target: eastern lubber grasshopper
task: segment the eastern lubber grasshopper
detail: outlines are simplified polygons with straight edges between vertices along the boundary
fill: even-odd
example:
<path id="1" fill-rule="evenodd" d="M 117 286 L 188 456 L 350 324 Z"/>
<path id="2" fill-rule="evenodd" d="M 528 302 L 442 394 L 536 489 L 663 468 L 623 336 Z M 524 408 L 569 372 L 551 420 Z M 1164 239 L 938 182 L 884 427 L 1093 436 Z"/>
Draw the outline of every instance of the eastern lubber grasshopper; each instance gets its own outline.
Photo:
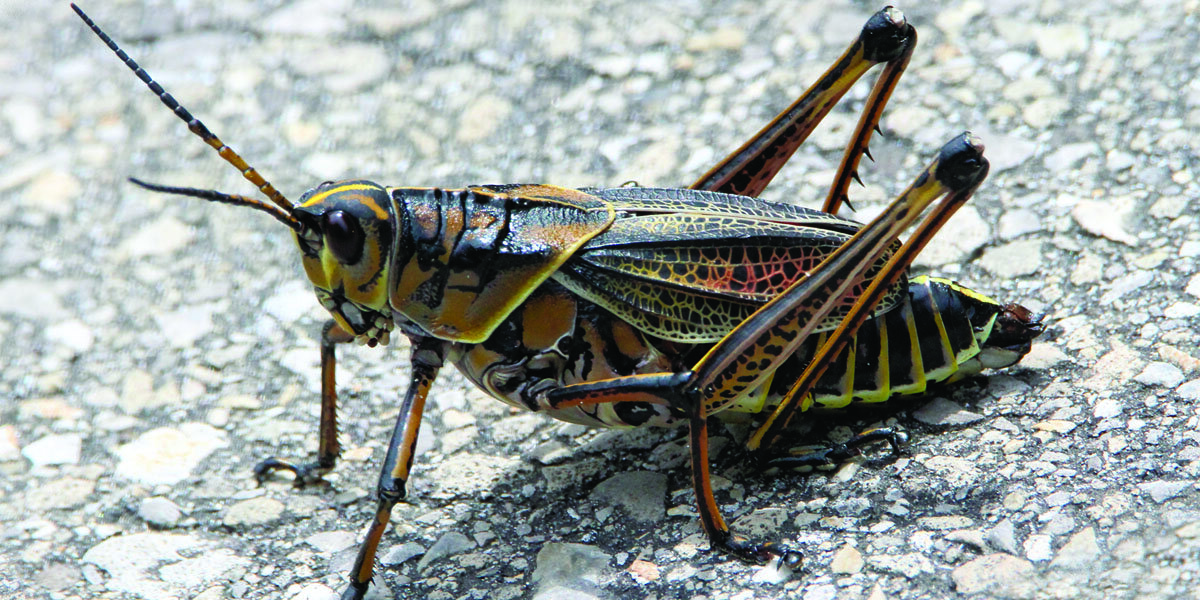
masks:
<path id="1" fill-rule="evenodd" d="M 781 434 L 796 414 L 816 405 L 835 407 L 922 392 L 928 383 L 951 381 L 986 367 L 1007 367 L 1022 358 L 1042 324 L 1020 305 L 1004 305 L 948 281 L 906 278 L 907 267 L 932 236 L 980 185 L 989 169 L 978 140 L 966 133 L 947 144 L 907 190 L 866 226 L 835 217 L 886 103 L 911 56 L 917 35 L 899 12 L 886 7 L 870 19 L 857 40 L 815 84 L 757 135 L 686 189 L 628 187 L 578 190 L 527 184 L 473 186 L 464 189 L 392 188 L 361 180 L 322 183 L 293 204 L 159 86 L 76 6 L 79 16 L 166 105 L 270 201 L 207 190 L 134 182 L 147 189 L 249 207 L 268 213 L 292 230 L 317 297 L 333 317 L 321 331 L 322 410 L 318 459 L 302 465 L 271 458 L 255 467 L 260 479 L 277 470 L 293 471 L 299 484 L 316 482 L 333 467 L 340 450 L 336 424 L 335 346 L 355 340 L 370 346 L 387 343 L 394 329 L 411 340 L 413 371 L 380 475 L 377 511 L 350 577 L 346 598 L 362 598 L 372 577 L 375 555 L 394 506 L 404 496 L 424 404 L 440 367 L 448 360 L 486 392 L 512 405 L 595 426 L 688 425 L 692 475 L 701 523 L 713 547 L 756 562 L 775 556 L 795 564 L 800 554 L 779 545 L 752 542 L 730 534 L 709 487 L 707 417 L 724 412 L 762 414 L 762 423 L 747 443 L 753 451 L 780 448 Z M 820 212 L 756 199 L 817 124 L 859 77 L 876 64 L 884 64 Z M 848 457 L 869 441 L 898 439 L 891 431 L 872 430 L 827 451 L 778 459 L 773 464 L 814 466 Z M 931 203 L 944 197 L 905 244 L 896 240 Z"/>

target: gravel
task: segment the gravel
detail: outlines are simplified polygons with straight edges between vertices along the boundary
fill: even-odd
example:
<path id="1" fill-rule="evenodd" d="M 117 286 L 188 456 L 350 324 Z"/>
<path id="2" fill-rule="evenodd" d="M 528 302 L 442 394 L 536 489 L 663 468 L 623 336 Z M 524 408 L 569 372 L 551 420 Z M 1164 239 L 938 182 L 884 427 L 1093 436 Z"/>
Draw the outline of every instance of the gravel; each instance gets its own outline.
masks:
<path id="1" fill-rule="evenodd" d="M 382 598 L 926 598 L 965 594 L 1018 598 L 1186 597 L 1200 586 L 1200 190 L 1196 140 L 1200 128 L 1200 6 L 1196 1 L 1031 3 L 969 1 L 901 4 L 922 39 L 883 119 L 851 200 L 868 216 L 905 185 L 945 140 L 968 128 L 984 137 L 993 174 L 921 262 L 922 269 L 1047 314 L 1048 330 L 1023 366 L 939 391 L 936 401 L 900 401 L 839 415 L 814 415 L 796 443 L 827 444 L 879 424 L 909 432 L 908 455 L 809 476 L 759 476 L 742 463 L 735 433 L 713 427 L 714 483 L 725 519 L 805 552 L 805 563 L 793 573 L 710 553 L 695 517 L 683 430 L 593 431 L 511 411 L 446 368 L 431 397 L 412 479 L 384 537 L 375 595 Z M 0 2 L 0 194 L 7 214 L 0 228 L 0 478 L 0 596 L 8 598 L 336 598 L 375 506 L 371 493 L 407 380 L 406 350 L 338 349 L 344 456 L 326 484 L 297 490 L 286 476 L 255 483 L 252 465 L 269 456 L 309 458 L 316 449 L 319 309 L 304 281 L 291 237 L 272 219 L 252 211 L 148 193 L 125 182 L 127 177 L 248 194 L 255 191 L 155 100 L 63 4 Z M 292 198 L 318 181 L 354 176 L 407 187 L 539 180 L 565 186 L 686 184 L 742 141 L 828 66 L 875 8 L 848 1 L 597 2 L 304 0 L 242 3 L 85 2 L 84 8 L 218 135 Z M 769 199 L 819 203 L 866 91 L 855 89 L 765 194 Z"/>

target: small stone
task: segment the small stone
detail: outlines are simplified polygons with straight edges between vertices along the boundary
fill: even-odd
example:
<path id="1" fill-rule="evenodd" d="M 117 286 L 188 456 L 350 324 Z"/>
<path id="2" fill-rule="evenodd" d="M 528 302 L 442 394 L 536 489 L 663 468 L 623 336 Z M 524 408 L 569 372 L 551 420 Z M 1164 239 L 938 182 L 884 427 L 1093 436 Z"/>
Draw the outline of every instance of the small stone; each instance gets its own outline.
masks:
<path id="1" fill-rule="evenodd" d="M 409 560 L 426 552 L 425 548 L 418 543 L 414 542 L 406 542 L 387 551 L 380 560 L 381 564 L 388 566 L 393 566 L 401 564 Z"/>
<path id="2" fill-rule="evenodd" d="M 1065 545 L 1061 548 L 1050 566 L 1066 568 L 1091 568 L 1095 563 L 1096 559 L 1100 557 L 1101 551 L 1097 543 L 1094 528 L 1088 527 L 1071 537 Z"/>
<path id="3" fill-rule="evenodd" d="M 48 342 L 53 345 L 67 349 L 74 355 L 83 354 L 92 348 L 95 339 L 91 329 L 82 321 L 77 319 L 72 319 L 56 323 L 46 328 L 45 335 Z"/>
<path id="4" fill-rule="evenodd" d="M 560 585 L 589 585 L 589 582 L 598 582 L 609 570 L 608 565 L 611 557 L 595 546 L 575 543 L 550 542 L 543 545 L 536 558 L 536 566 L 531 576 L 531 581 L 538 584 L 540 589 L 547 589 Z"/>
<path id="5" fill-rule="evenodd" d="M 305 538 L 304 542 L 312 546 L 320 552 L 327 554 L 333 554 L 350 547 L 354 545 L 356 540 L 354 533 L 349 531 L 329 531 L 315 534 Z"/>
<path id="6" fill-rule="evenodd" d="M 1042 242 L 1038 240 L 1019 240 L 1000 246 L 987 249 L 980 260 L 980 264 L 991 273 L 999 277 L 1016 277 L 1034 274 L 1044 266 L 1042 254 Z"/>
<path id="7" fill-rule="evenodd" d="M 15 426 L 9 425 L 0 425 L 0 462 L 5 462 L 18 459 L 21 455 L 17 433 Z"/>
<path id="8" fill-rule="evenodd" d="M 1122 403 L 1116 399 L 1106 398 L 1098 401 L 1093 409 L 1093 416 L 1099 419 L 1111 418 L 1120 415 L 1123 409 Z"/>
<path id="9" fill-rule="evenodd" d="M 1046 169 L 1052 173 L 1065 172 L 1076 167 L 1084 158 L 1091 156 L 1097 156 L 1101 153 L 1099 146 L 1093 142 L 1081 142 L 1070 144 L 1064 144 L 1054 151 L 1046 155 L 1043 159 L 1043 163 Z"/>
<path id="10" fill-rule="evenodd" d="M 1028 209 L 1015 209 L 1004 213 L 1000 219 L 998 233 L 1003 240 L 1012 240 L 1031 233 L 1041 231 L 1044 226 L 1044 221 L 1037 213 Z"/>
<path id="11" fill-rule="evenodd" d="M 1068 355 L 1058 348 L 1048 343 L 1041 343 L 1039 342 L 1032 345 L 1029 353 L 1022 359 L 1020 364 L 1025 367 L 1037 371 L 1044 370 L 1061 363 L 1070 361 Z"/>
<path id="12" fill-rule="evenodd" d="M 1178 386 L 1184 381 L 1184 375 L 1181 369 L 1174 365 L 1164 362 L 1150 362 L 1134 379 L 1143 385 L 1152 386 L 1159 386 L 1171 388 Z"/>
<path id="13" fill-rule="evenodd" d="M 1060 419 L 1050 419 L 1033 424 L 1035 429 L 1043 431 L 1048 431 L 1061 434 L 1068 433 L 1076 428 L 1078 424 L 1074 422 Z"/>
<path id="14" fill-rule="evenodd" d="M 471 550 L 475 547 L 474 542 L 466 536 L 457 532 L 448 532 L 440 537 L 428 550 L 418 563 L 417 569 L 424 573 L 429 565 L 435 561 Z"/>
<path id="15" fill-rule="evenodd" d="M 963 263 L 991 240 L 991 228 L 974 207 L 968 205 L 958 210 L 947 223 L 946 231 L 954 231 L 954 235 L 936 236 L 918 256 L 914 264 L 921 266 L 938 266 L 948 264 Z"/>
<path id="16" fill-rule="evenodd" d="M 830 563 L 830 569 L 833 573 L 842 574 L 852 574 L 861 572 L 864 562 L 861 552 L 848 544 L 844 544 L 836 553 Z"/>
<path id="17" fill-rule="evenodd" d="M 60 298 L 59 291 L 60 286 L 54 285 L 48 280 L 12 278 L 0 281 L 0 314 L 4 314 L 29 319 L 45 320 L 51 322 L 67 318 L 68 313 Z"/>
<path id="18" fill-rule="evenodd" d="M 723 27 L 712 32 L 696 35 L 687 40 L 685 48 L 690 52 L 702 52 L 714 50 L 739 50 L 746 44 L 747 35 L 744 30 L 733 27 Z"/>
<path id="19" fill-rule="evenodd" d="M 1188 302 L 1175 302 L 1165 308 L 1163 312 L 1164 316 L 1171 319 L 1185 319 L 1200 315 L 1200 305 Z"/>
<path id="20" fill-rule="evenodd" d="M 665 518 L 665 503 L 667 492 L 667 478 L 664 474 L 646 471 L 637 471 L 618 474 L 598 484 L 593 491 L 590 498 L 593 502 L 601 505 L 614 504 L 618 506 L 631 518 L 640 523 L 657 523 Z"/>
<path id="21" fill-rule="evenodd" d="M 1074 220 L 1088 233 L 1108 239 L 1133 247 L 1137 247 L 1137 237 L 1124 230 L 1125 218 L 1130 208 L 1127 204 L 1123 205 L 1105 201 L 1080 200 L 1072 210 L 1071 214 Z"/>
<path id="22" fill-rule="evenodd" d="M 228 444 L 225 433 L 206 424 L 198 423 L 185 423 L 176 428 L 159 428 L 144 433 L 134 440 L 118 448 L 116 453 L 120 461 L 116 469 L 116 476 L 151 485 L 172 485 L 185 479 L 200 462 L 215 450 Z"/>
<path id="23" fill-rule="evenodd" d="M 511 477 L 512 473 L 529 470 L 529 465 L 523 461 L 505 457 L 462 452 L 452 456 L 435 467 L 430 474 L 429 479 L 433 484 L 428 496 L 437 499 L 446 499 L 458 497 L 478 498 L 482 494 L 489 493 L 492 487 L 504 477 Z"/>
<path id="24" fill-rule="evenodd" d="M 472 101 L 464 110 L 460 117 L 455 136 L 459 142 L 467 144 L 481 141 L 492 135 L 509 116 L 512 112 L 512 105 L 508 100 L 492 95 L 484 95 Z"/>
<path id="25" fill-rule="evenodd" d="M 750 538 L 759 538 L 768 537 L 778 531 L 791 515 L 788 510 L 781 508 L 760 508 L 735 520 L 732 529 Z"/>
<path id="26" fill-rule="evenodd" d="M 1029 560 L 1041 562 L 1049 560 L 1052 556 L 1051 547 L 1052 538 L 1048 535 L 1042 534 L 1034 534 L 1029 536 L 1023 544 L 1026 556 Z"/>
<path id="27" fill-rule="evenodd" d="M 1100 300 L 1101 304 L 1109 304 L 1118 299 L 1151 283 L 1154 278 L 1152 272 L 1145 270 L 1139 270 L 1114 280 L 1108 287 L 1109 289 L 1101 296 Z"/>
<path id="28" fill-rule="evenodd" d="M 951 574 L 957 591 L 962 594 L 972 594 L 983 593 L 993 597 L 1033 597 L 1038 585 L 1032 579 L 1036 571 L 1030 562 L 1008 554 L 998 553 L 980 557 L 954 569 Z"/>
<path id="29" fill-rule="evenodd" d="M 76 507 L 85 504 L 95 489 L 95 482 L 91 480 L 72 477 L 65 477 L 40 484 L 27 492 L 22 507 L 29 510 L 38 512 L 56 509 L 63 509 Z"/>
<path id="30" fill-rule="evenodd" d="M 214 328 L 213 315 L 214 307 L 203 305 L 183 306 L 177 310 L 154 314 L 154 319 L 160 330 L 163 340 L 174 348 L 190 348 L 199 340 L 210 333 Z"/>
<path id="31" fill-rule="evenodd" d="M 963 529 L 973 526 L 973 521 L 967 517 L 961 516 L 935 516 L 933 517 L 922 517 L 918 519 L 919 526 L 926 529 L 937 530 L 942 530 Z"/>
<path id="32" fill-rule="evenodd" d="M 1182 398 L 1192 400 L 1200 400 L 1200 379 L 1195 379 L 1181 385 L 1176 389 L 1176 393 Z"/>
<path id="33" fill-rule="evenodd" d="M 1005 519 L 998 523 L 986 533 L 985 540 L 997 548 L 1009 554 L 1015 554 L 1020 550 L 1016 539 L 1015 528 L 1011 520 Z"/>
<path id="34" fill-rule="evenodd" d="M 56 562 L 45 564 L 35 577 L 34 584 L 52 592 L 61 592 L 72 587 L 82 580 L 82 573 L 77 566 Z"/>
<path id="35" fill-rule="evenodd" d="M 657 564 L 645 560 L 635 559 L 626 570 L 638 583 L 647 583 L 659 579 L 660 575 L 660 570 Z"/>
<path id="36" fill-rule="evenodd" d="M 789 580 L 793 572 L 791 568 L 776 557 L 755 571 L 751 578 L 754 583 L 769 585 L 778 585 Z"/>
<path id="37" fill-rule="evenodd" d="M 1193 482 L 1189 481 L 1157 481 L 1139 484 L 1138 487 L 1144 494 L 1149 495 L 1154 502 L 1161 504 L 1166 501 L 1179 495 L 1193 486 Z"/>
<path id="38" fill-rule="evenodd" d="M 1195 297 L 1200 298 L 1200 272 L 1191 278 L 1185 288 L 1185 293 L 1186 293 Z"/>
<path id="39" fill-rule="evenodd" d="M 182 517 L 182 509 L 169 499 L 159 496 L 144 498 L 139 504 L 138 515 L 144 520 L 153 526 L 164 529 L 174 527 Z"/>
<path id="40" fill-rule="evenodd" d="M 83 561 L 94 565 L 107 572 L 109 579 L 103 583 L 110 591 L 121 592 L 145 598 L 167 598 L 176 597 L 184 592 L 157 576 L 151 576 L 150 570 L 166 562 L 179 562 L 182 558 L 180 552 L 198 553 L 208 548 L 204 541 L 187 535 L 159 533 L 137 533 L 111 537 L 89 549 L 82 557 Z"/>
<path id="41" fill-rule="evenodd" d="M 282 516 L 285 506 L 282 502 L 263 496 L 237 502 L 226 509 L 222 522 L 228 526 L 234 527 L 263 525 L 276 521 Z"/>
<path id="42" fill-rule="evenodd" d="M 913 417 L 922 422 L 931 425 L 947 426 L 971 424 L 983 419 L 982 415 L 964 409 L 961 405 L 943 398 L 936 398 L 913 413 Z"/>
<path id="43" fill-rule="evenodd" d="M 162 567 L 157 570 L 163 581 L 173 584 L 182 589 L 193 589 L 238 577 L 248 568 L 251 561 L 226 548 L 221 548 Z"/>
<path id="44" fill-rule="evenodd" d="M 286 600 L 336 600 L 342 596 L 339 593 L 324 584 L 316 583 L 309 583 L 303 585 L 296 589 L 289 588 L 285 597 Z M 370 597 L 372 591 L 376 589 L 377 584 L 373 581 L 373 585 L 368 590 L 368 597 Z M 237 598 L 242 596 L 237 595 L 233 595 L 229 597 Z M 225 593 L 218 597 L 225 598 Z"/>
<path id="45" fill-rule="evenodd" d="M 139 228 L 137 232 L 126 238 L 116 247 L 115 256 L 117 261 L 133 260 L 151 256 L 167 256 L 181 249 L 188 247 L 194 235 L 192 228 L 171 216 L 164 216 Z"/>
<path id="46" fill-rule="evenodd" d="M 29 444 L 22 449 L 22 454 L 36 467 L 55 465 L 71 465 L 79 463 L 82 446 L 82 437 L 78 434 L 56 434 L 43 437 Z"/>

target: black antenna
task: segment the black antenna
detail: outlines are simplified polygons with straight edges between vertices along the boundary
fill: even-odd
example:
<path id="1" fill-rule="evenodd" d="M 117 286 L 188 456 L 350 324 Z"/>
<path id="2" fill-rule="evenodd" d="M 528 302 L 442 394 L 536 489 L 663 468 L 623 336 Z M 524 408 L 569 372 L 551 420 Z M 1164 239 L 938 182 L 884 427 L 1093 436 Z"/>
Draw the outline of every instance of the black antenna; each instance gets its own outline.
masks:
<path id="1" fill-rule="evenodd" d="M 71 7 L 84 22 L 151 91 L 177 116 L 187 124 L 189 130 L 210 146 L 227 162 L 239 170 L 244 178 L 256 186 L 274 205 L 240 195 L 227 194 L 213 190 L 157 185 L 130 178 L 132 182 L 142 187 L 155 191 L 250 207 L 267 212 L 294 230 L 300 230 L 300 224 L 291 214 L 295 206 L 253 168 L 235 151 L 224 143 L 185 108 L 128 55 L 75 4 L 71 3 Z"/>

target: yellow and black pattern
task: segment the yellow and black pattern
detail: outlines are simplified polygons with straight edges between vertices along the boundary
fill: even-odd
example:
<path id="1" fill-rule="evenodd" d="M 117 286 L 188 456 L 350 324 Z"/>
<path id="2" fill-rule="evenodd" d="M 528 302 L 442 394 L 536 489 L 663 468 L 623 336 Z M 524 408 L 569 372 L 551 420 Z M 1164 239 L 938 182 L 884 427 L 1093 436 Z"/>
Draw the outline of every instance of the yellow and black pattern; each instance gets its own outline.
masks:
<path id="1" fill-rule="evenodd" d="M 992 334 L 1006 308 L 992 299 L 949 280 L 921 276 L 909 281 L 905 298 L 897 307 L 864 323 L 849 346 L 839 354 L 813 388 L 812 395 L 804 404 L 824 408 L 840 408 L 855 402 L 882 402 L 896 396 L 922 394 L 932 384 L 953 382 L 979 373 L 983 367 L 1000 368 L 1013 364 L 1028 350 L 1028 346 L 1007 353 L 1008 361 L 983 361 L 980 353 L 1007 342 Z M 790 362 L 781 367 L 764 404 L 744 403 L 730 409 L 735 411 L 756 412 L 772 409 L 796 372 L 811 358 L 826 336 L 822 335 L 804 345 Z M 1033 335 L 1040 331 L 1040 326 L 1030 330 Z"/>

